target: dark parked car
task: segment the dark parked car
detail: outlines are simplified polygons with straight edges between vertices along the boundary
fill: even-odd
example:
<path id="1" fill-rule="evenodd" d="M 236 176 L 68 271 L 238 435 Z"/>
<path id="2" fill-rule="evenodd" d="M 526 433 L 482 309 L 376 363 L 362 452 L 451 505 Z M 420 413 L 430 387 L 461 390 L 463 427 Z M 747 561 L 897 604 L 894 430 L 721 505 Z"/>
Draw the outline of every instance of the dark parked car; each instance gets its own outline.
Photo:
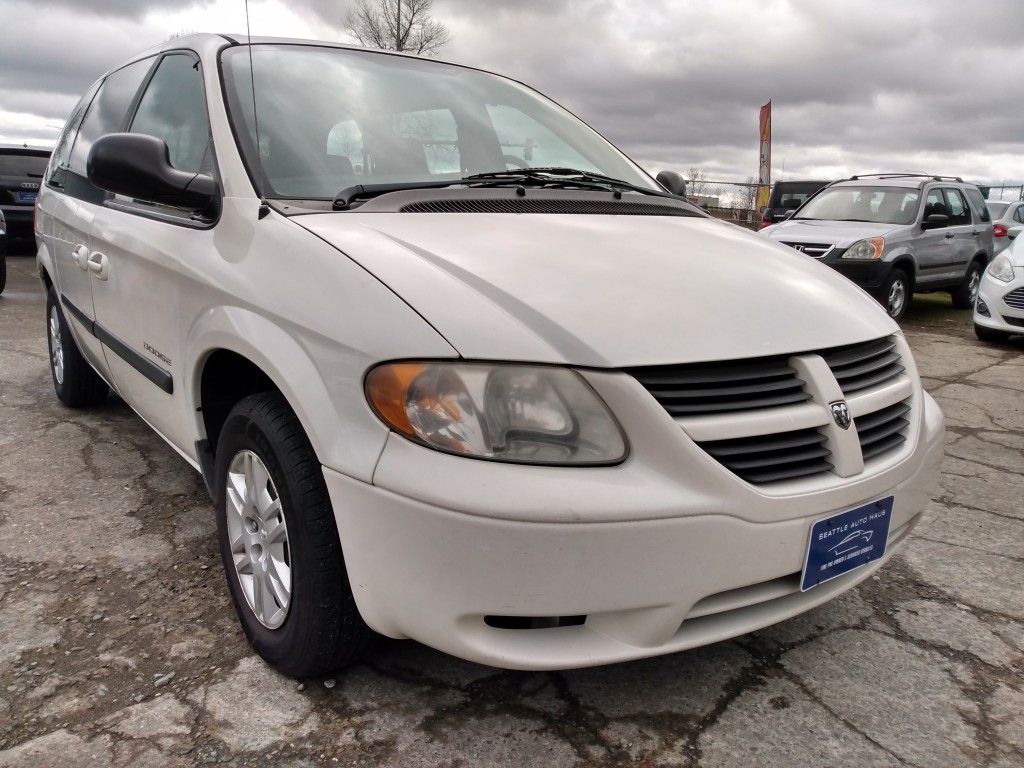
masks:
<path id="1" fill-rule="evenodd" d="M 6 224 L 4 214 L 0 210 L 0 294 L 4 289 L 6 282 Z"/>
<path id="2" fill-rule="evenodd" d="M 21 147 L 0 146 L 0 209 L 6 218 L 8 242 L 12 245 L 18 241 L 32 242 L 33 234 L 33 210 L 40 184 L 51 153 L 48 149 Z"/>
<path id="3" fill-rule="evenodd" d="M 767 207 L 761 211 L 762 219 L 760 227 L 764 228 L 784 220 L 787 215 L 794 211 L 819 190 L 832 182 L 823 180 L 798 180 L 794 181 L 778 181 L 772 187 Z"/>

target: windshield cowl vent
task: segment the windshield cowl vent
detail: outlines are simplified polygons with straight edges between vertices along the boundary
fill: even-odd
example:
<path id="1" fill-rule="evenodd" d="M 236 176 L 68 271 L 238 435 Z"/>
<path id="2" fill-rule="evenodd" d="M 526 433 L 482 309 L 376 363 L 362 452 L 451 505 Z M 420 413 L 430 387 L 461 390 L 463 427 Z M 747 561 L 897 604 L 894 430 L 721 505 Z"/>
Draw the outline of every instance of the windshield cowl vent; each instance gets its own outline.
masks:
<path id="1" fill-rule="evenodd" d="M 664 216 L 680 216 L 691 217 L 695 214 L 687 210 L 669 205 L 634 201 L 553 199 L 512 198 L 508 199 L 462 199 L 427 200 L 404 205 L 397 210 L 404 213 L 476 213 L 615 215 Z"/>

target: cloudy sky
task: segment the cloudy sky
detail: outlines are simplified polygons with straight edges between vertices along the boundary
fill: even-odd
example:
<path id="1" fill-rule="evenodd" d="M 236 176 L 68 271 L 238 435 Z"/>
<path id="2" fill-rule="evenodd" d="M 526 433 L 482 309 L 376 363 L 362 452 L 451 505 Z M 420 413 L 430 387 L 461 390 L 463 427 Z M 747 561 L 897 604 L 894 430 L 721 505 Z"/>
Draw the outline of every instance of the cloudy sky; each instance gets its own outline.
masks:
<path id="1" fill-rule="evenodd" d="M 1024 182 L 1024 2 L 1013 0 L 434 0 L 434 17 L 450 27 L 454 38 L 441 54 L 444 59 L 494 70 L 533 85 L 583 118 L 649 170 L 699 168 L 710 180 L 741 181 L 758 172 L 758 107 L 773 101 L 773 178 L 834 177 L 867 172 L 906 170 L 959 175 L 990 184 Z M 245 31 L 244 0 L 0 0 L 0 142 L 52 144 L 66 116 L 93 79 L 128 56 L 186 30 L 236 33 Z M 249 0 L 251 33 L 347 41 L 342 20 L 352 0 Z"/>

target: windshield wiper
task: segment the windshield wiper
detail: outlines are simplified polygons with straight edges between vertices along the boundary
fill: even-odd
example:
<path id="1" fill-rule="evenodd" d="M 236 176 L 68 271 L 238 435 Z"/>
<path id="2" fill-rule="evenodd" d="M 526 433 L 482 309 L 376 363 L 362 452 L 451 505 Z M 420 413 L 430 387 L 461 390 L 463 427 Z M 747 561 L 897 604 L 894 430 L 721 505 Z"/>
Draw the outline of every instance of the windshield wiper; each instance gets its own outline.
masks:
<path id="1" fill-rule="evenodd" d="M 572 186 L 597 189 L 623 189 L 648 195 L 671 198 L 676 200 L 681 199 L 669 193 L 637 185 L 599 173 L 564 167 L 533 167 L 474 174 L 466 177 L 464 181 L 491 182 L 495 185 L 508 184 L 567 187 Z"/>
<path id="2" fill-rule="evenodd" d="M 333 209 L 347 211 L 355 200 L 372 198 L 391 192 L 408 190 L 444 188 L 461 185 L 475 188 L 506 185 L 566 188 L 571 187 L 617 191 L 622 189 L 679 201 L 683 199 L 669 193 L 644 187 L 597 173 L 562 167 L 546 167 L 507 170 L 476 174 L 452 179 L 352 185 L 343 189 L 333 199 Z"/>
<path id="3" fill-rule="evenodd" d="M 409 182 L 397 182 L 355 185 L 344 188 L 336 195 L 333 201 L 333 209 L 338 210 L 347 210 L 355 199 L 367 199 L 391 192 L 397 191 L 421 189 L 443 188 L 464 183 L 462 179 L 450 179 L 448 180 Z"/>

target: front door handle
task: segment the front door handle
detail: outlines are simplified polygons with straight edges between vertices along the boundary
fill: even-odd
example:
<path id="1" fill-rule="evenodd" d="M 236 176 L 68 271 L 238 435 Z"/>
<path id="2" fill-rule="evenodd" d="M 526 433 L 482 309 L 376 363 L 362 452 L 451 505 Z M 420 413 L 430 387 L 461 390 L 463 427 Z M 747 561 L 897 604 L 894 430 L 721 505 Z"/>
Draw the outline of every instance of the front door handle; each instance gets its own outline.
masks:
<path id="1" fill-rule="evenodd" d="M 951 239 L 955 236 L 954 233 L 949 232 L 945 234 L 945 238 L 950 239 Z"/>
<path id="2" fill-rule="evenodd" d="M 84 270 L 88 269 L 89 250 L 87 246 L 83 245 L 77 245 L 72 252 L 72 258 L 79 267 Z"/>
<path id="3" fill-rule="evenodd" d="M 100 280 L 107 281 L 109 273 L 109 260 L 105 255 L 99 252 L 94 252 L 89 256 L 88 263 L 88 269 Z"/>

